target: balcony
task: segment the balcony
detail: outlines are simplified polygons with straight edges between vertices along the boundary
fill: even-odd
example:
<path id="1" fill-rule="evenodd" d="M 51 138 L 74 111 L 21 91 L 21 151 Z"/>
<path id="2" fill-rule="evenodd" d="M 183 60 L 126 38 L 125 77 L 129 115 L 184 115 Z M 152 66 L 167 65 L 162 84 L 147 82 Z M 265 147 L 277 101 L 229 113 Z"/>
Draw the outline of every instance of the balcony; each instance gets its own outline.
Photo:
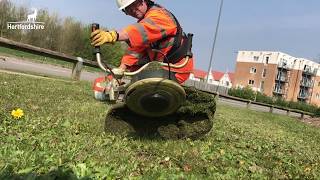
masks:
<path id="1" fill-rule="evenodd" d="M 310 97 L 310 93 L 309 90 L 305 89 L 300 89 L 298 96 L 298 99 L 302 100 L 306 100 L 307 99 Z"/>
<path id="2" fill-rule="evenodd" d="M 316 69 L 312 69 L 311 67 L 308 67 L 303 70 L 303 74 L 307 75 L 316 76 L 318 69 L 314 68 Z"/>
<path id="3" fill-rule="evenodd" d="M 309 88 L 313 87 L 314 83 L 313 80 L 301 80 L 300 82 L 300 86 Z"/>
<path id="4" fill-rule="evenodd" d="M 278 66 L 279 69 L 289 70 L 293 67 L 289 66 L 286 62 L 280 62 L 279 61 Z"/>
<path id="5" fill-rule="evenodd" d="M 304 100 L 308 99 L 310 95 L 308 94 L 310 93 L 299 93 L 298 95 L 298 99 Z"/>
<path id="6" fill-rule="evenodd" d="M 287 80 L 286 76 L 280 75 L 282 76 L 277 75 L 276 79 L 274 80 L 282 82 L 287 82 Z"/>
<path id="7" fill-rule="evenodd" d="M 273 92 L 275 94 L 280 95 L 284 95 L 285 94 L 284 90 L 277 88 L 275 88 Z"/>

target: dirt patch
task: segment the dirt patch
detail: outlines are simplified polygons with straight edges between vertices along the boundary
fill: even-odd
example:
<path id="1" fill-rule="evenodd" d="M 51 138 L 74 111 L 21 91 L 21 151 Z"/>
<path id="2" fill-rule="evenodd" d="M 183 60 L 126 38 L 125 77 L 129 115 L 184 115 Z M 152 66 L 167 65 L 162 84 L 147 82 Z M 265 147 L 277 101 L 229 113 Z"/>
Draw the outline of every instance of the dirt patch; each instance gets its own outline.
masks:
<path id="1" fill-rule="evenodd" d="M 312 117 L 314 118 L 310 117 L 308 117 L 301 120 L 301 121 L 307 124 L 309 124 L 316 127 L 320 127 L 320 117 Z"/>
<path id="2" fill-rule="evenodd" d="M 112 106 L 108 111 L 105 122 L 105 131 L 110 133 L 133 136 L 158 137 L 166 139 L 182 139 L 186 138 L 197 139 L 203 136 L 212 130 L 214 114 L 216 110 L 216 103 L 214 97 L 206 93 L 204 93 L 193 88 L 185 88 L 187 99 L 186 103 L 174 114 L 158 118 L 149 118 L 138 115 L 130 111 L 125 104 L 117 104 Z"/>

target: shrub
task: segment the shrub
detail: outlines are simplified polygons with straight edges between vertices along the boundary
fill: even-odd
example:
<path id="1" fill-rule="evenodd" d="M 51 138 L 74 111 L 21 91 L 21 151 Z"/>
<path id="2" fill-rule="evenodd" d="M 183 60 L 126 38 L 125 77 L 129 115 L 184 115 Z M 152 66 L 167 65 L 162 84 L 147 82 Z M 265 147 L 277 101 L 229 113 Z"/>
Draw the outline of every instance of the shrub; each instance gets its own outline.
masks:
<path id="1" fill-rule="evenodd" d="M 286 101 L 282 98 L 278 97 L 277 99 L 276 97 L 273 104 L 279 106 L 284 107 L 288 107 L 289 105 L 288 101 Z"/>
<path id="2" fill-rule="evenodd" d="M 292 109 L 297 109 L 308 112 L 312 113 L 316 113 L 316 112 L 318 108 L 316 105 L 311 105 L 307 104 L 304 102 L 295 102 L 291 101 L 288 103 L 288 107 Z"/>
<path id="3" fill-rule="evenodd" d="M 268 104 L 273 104 L 273 98 L 265 95 L 259 92 L 257 92 L 256 99 L 257 102 L 260 102 Z"/>
<path id="4" fill-rule="evenodd" d="M 320 109 L 319 107 L 315 105 L 311 105 L 304 102 L 299 102 L 287 101 L 284 99 L 280 97 L 270 97 L 260 92 L 256 92 L 251 89 L 252 88 L 248 86 L 244 88 L 232 88 L 228 91 L 228 95 L 241 98 L 263 103 L 280 106 L 281 107 L 285 107 L 287 108 L 301 110 L 307 112 L 314 113 L 315 115 L 320 117 Z"/>
<path id="5" fill-rule="evenodd" d="M 314 115 L 317 117 L 320 117 L 320 108 L 317 108 L 315 111 Z"/>
<path id="6" fill-rule="evenodd" d="M 255 98 L 255 92 L 248 86 L 244 88 L 232 88 L 228 91 L 228 95 L 241 98 L 250 100 L 254 100 Z"/>

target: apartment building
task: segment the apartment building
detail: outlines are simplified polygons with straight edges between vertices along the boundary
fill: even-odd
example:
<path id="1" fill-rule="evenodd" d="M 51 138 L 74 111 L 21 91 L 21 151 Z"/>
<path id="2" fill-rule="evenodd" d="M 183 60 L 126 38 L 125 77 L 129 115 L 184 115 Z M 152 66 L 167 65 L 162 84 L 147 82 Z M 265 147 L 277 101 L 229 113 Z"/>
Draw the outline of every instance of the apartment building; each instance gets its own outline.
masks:
<path id="1" fill-rule="evenodd" d="M 250 86 L 253 90 L 262 92 L 268 96 L 275 97 L 281 97 L 289 101 L 300 101 L 320 106 L 320 72 L 318 69 L 320 68 L 320 64 L 314 62 L 303 58 L 297 58 L 281 52 L 263 51 L 238 51 L 233 87 L 243 87 Z"/>

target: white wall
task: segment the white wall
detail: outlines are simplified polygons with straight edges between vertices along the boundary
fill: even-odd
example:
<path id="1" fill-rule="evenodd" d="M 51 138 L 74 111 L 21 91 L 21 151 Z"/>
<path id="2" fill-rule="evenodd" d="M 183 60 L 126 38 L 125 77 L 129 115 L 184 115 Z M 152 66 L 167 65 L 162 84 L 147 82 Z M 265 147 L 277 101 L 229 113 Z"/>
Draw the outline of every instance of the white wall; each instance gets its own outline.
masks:
<path id="1" fill-rule="evenodd" d="M 228 74 L 226 72 L 220 80 L 220 83 L 221 85 L 226 87 L 231 88 L 232 86 L 231 80 Z"/>
<path id="2" fill-rule="evenodd" d="M 196 78 L 192 72 L 189 77 L 190 80 L 199 81 L 200 81 L 200 78 Z"/>
<path id="3" fill-rule="evenodd" d="M 225 73 L 222 78 L 218 81 L 214 80 L 212 73 L 210 71 L 209 75 L 208 84 L 212 84 L 214 85 L 221 86 L 229 88 L 233 87 L 232 86 L 231 80 L 228 74 L 229 73 Z M 202 81 L 201 80 L 200 78 L 196 78 L 192 72 L 189 77 L 190 80 L 198 81 Z M 207 76 L 205 76 L 204 80 L 207 80 Z"/>
<path id="4" fill-rule="evenodd" d="M 278 64 L 278 60 L 279 52 L 261 51 L 238 51 L 237 60 L 237 62 L 243 62 L 260 63 L 266 63 L 266 62 L 268 58 L 268 64 Z"/>
<path id="5" fill-rule="evenodd" d="M 288 68 L 296 70 L 304 70 L 304 66 L 306 65 L 311 67 L 312 71 L 315 69 L 320 69 L 320 68 L 320 64 L 304 58 L 300 58 L 294 57 L 285 53 L 280 52 L 264 51 L 238 51 L 238 53 L 236 61 L 239 62 L 261 63 L 266 63 L 266 59 L 269 58 L 268 63 L 269 64 L 276 64 L 280 65 L 284 62 L 287 64 Z M 317 72 L 317 76 L 320 76 L 320 70 Z"/>

